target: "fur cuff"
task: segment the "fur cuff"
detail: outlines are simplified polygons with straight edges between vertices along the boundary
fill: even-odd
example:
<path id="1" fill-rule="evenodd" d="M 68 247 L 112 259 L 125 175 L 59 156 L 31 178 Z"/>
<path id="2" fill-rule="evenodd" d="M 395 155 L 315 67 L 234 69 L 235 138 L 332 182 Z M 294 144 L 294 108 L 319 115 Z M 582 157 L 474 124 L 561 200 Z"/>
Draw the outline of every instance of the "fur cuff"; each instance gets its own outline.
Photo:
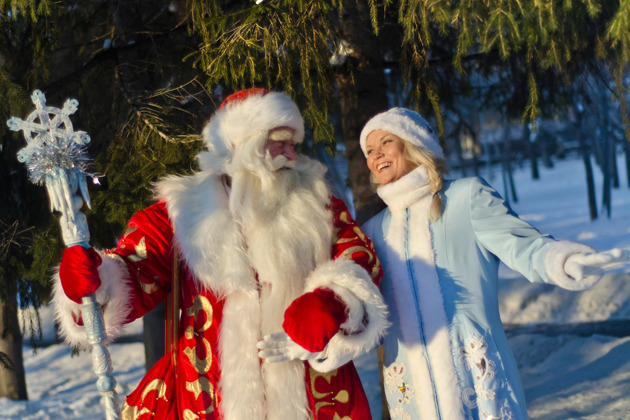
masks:
<path id="1" fill-rule="evenodd" d="M 341 298 L 348 308 L 348 318 L 341 327 L 341 331 L 332 338 L 324 351 L 326 355 L 325 359 L 309 360 L 310 365 L 316 370 L 322 372 L 329 372 L 343 365 L 377 346 L 389 325 L 387 318 L 387 308 L 379 291 L 366 271 L 360 265 L 348 260 L 338 259 L 322 265 L 312 272 L 306 282 L 306 293 L 320 287 L 325 287 L 331 289 Z"/>
<path id="2" fill-rule="evenodd" d="M 564 265 L 566 261 L 571 255 L 579 253 L 593 253 L 597 251 L 586 245 L 569 241 L 559 241 L 552 244 L 545 256 L 545 270 L 552 283 L 564 289 L 575 291 L 581 291 L 589 288 L 598 282 L 600 278 L 595 275 L 581 281 L 577 281 L 566 273 L 564 269 Z"/>
<path id="3" fill-rule="evenodd" d="M 99 251 L 103 261 L 102 265 L 98 269 L 102 284 L 95 294 L 96 299 L 103 309 L 103 321 L 105 325 L 106 337 L 105 344 L 111 343 L 121 332 L 123 326 L 132 308 L 130 303 L 131 287 L 127 280 L 129 276 L 125 265 L 112 256 Z M 84 327 L 79 325 L 74 321 L 79 318 L 81 306 L 68 298 L 62 288 L 57 267 L 53 277 L 53 301 L 55 312 L 55 316 L 60 328 L 60 333 L 69 345 L 86 350 L 90 348 L 86 335 Z"/>

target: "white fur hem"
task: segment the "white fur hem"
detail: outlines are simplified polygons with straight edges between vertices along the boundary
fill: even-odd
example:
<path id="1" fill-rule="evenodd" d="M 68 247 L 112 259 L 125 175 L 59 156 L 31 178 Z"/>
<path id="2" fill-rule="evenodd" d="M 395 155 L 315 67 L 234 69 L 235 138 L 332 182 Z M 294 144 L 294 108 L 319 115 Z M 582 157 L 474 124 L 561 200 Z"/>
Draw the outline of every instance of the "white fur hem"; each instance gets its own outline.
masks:
<path id="1" fill-rule="evenodd" d="M 387 308 L 380 293 L 368 274 L 360 265 L 348 260 L 338 259 L 324 264 L 317 268 L 309 277 L 306 282 L 306 292 L 311 291 L 320 287 L 325 287 L 334 291 L 344 302 L 348 308 L 348 317 L 341 330 L 330 341 L 325 349 L 326 359 L 309 360 L 310 365 L 319 372 L 329 372 L 345 364 L 351 360 L 367 352 L 378 345 L 389 324 L 387 320 Z"/>
<path id="2" fill-rule="evenodd" d="M 223 319 L 220 325 L 219 355 L 221 369 L 232 374 L 222 375 L 219 381 L 219 386 L 222 397 L 222 408 L 225 419 L 242 419 L 263 420 L 265 411 L 263 379 L 260 374 L 259 360 L 255 351 L 255 344 L 258 337 L 260 307 L 256 291 L 232 292 L 226 299 L 223 311 Z M 246 405 L 242 399 L 243 394 L 248 396 Z"/>
<path id="3" fill-rule="evenodd" d="M 591 276 L 579 281 L 577 281 L 566 273 L 564 269 L 564 265 L 566 261 L 571 255 L 579 253 L 592 253 L 597 251 L 586 245 L 569 241 L 558 241 L 551 246 L 545 256 L 545 269 L 548 275 L 554 284 L 560 287 L 568 290 L 577 291 L 588 289 L 598 282 L 601 277 L 595 276 Z"/>
<path id="4" fill-rule="evenodd" d="M 131 286 L 128 282 L 129 275 L 124 264 L 116 260 L 114 256 L 99 252 L 103 261 L 102 265 L 98 269 L 102 284 L 95 294 L 96 299 L 103 309 L 103 318 L 106 334 L 105 344 L 111 343 L 122 331 L 125 321 L 131 310 L 130 301 Z M 84 327 L 77 325 L 73 318 L 80 314 L 81 306 L 68 298 L 63 291 L 57 268 L 53 277 L 53 296 L 52 300 L 54 307 L 56 320 L 59 324 L 61 334 L 67 343 L 74 347 L 85 349 L 90 349 Z"/>

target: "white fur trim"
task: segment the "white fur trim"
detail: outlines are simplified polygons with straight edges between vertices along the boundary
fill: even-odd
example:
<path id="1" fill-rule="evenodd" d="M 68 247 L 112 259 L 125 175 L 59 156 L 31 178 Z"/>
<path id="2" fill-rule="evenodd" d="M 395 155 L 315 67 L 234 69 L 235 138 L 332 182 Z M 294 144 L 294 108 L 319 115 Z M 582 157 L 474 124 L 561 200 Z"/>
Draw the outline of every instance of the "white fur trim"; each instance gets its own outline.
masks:
<path id="1" fill-rule="evenodd" d="M 222 374 L 219 383 L 220 393 L 222 397 L 221 406 L 226 420 L 250 419 L 255 420 L 265 420 L 264 387 L 260 370 L 260 364 L 256 349 L 260 325 L 260 309 L 257 290 L 240 292 L 234 292 L 226 297 L 220 329 L 219 346 L 219 355 Z M 245 400 L 242 395 L 248 395 Z"/>
<path id="2" fill-rule="evenodd" d="M 412 378 L 412 383 L 416 390 L 430 390 L 435 388 L 435 392 L 418 392 L 415 401 L 420 418 L 436 418 L 435 404 L 437 400 L 441 416 L 446 419 L 464 419 L 461 400 L 461 392 L 453 358 L 453 351 L 440 283 L 435 266 L 428 213 L 432 197 L 428 194 L 419 194 L 411 188 L 400 193 L 418 198 L 415 203 L 410 203 L 410 223 L 408 223 L 404 209 L 393 212 L 385 241 L 387 245 L 385 256 L 387 258 L 388 276 L 392 281 L 397 312 L 401 330 L 407 350 L 408 369 Z M 411 260 L 414 277 L 410 277 L 407 264 Z M 427 185 L 417 185 L 416 189 L 425 190 Z"/>
<path id="3" fill-rule="evenodd" d="M 583 280 L 577 281 L 567 274 L 564 269 L 564 265 L 569 256 L 579 253 L 593 253 L 597 251 L 586 245 L 570 241 L 557 241 L 551 245 L 549 249 L 545 255 L 545 259 L 544 263 L 546 272 L 555 285 L 568 290 L 579 291 L 587 289 L 591 287 L 599 281 L 601 277 L 594 276 L 590 276 Z"/>
<path id="4" fill-rule="evenodd" d="M 103 320 L 106 332 L 106 339 L 105 344 L 112 342 L 122 331 L 126 319 L 131 310 L 130 296 L 131 288 L 128 272 L 124 264 L 111 255 L 99 252 L 103 262 L 98 269 L 102 284 L 95 294 L 97 302 L 103 306 Z M 81 306 L 68 298 L 63 291 L 57 269 L 53 276 L 53 296 L 52 300 L 54 307 L 56 319 L 60 327 L 60 333 L 71 346 L 86 349 L 90 349 L 84 327 L 76 324 L 72 315 L 79 317 Z"/>
<path id="5" fill-rule="evenodd" d="M 377 193 L 381 199 L 385 202 L 392 213 L 403 211 L 420 200 L 424 197 L 431 194 L 429 183 L 429 176 L 427 170 L 424 166 L 420 165 L 397 180 L 381 186 L 377 189 Z"/>
<path id="6" fill-rule="evenodd" d="M 365 156 L 367 157 L 366 146 L 366 140 L 368 135 L 375 130 L 381 129 L 389 132 L 421 148 L 430 152 L 437 158 L 444 158 L 444 154 L 438 138 L 433 130 L 423 117 L 416 112 L 405 108 L 393 108 L 371 118 L 364 127 L 360 135 L 360 145 Z"/>
<path id="7" fill-rule="evenodd" d="M 310 365 L 316 370 L 322 372 L 328 372 L 337 368 L 372 349 L 378 345 L 389 324 L 387 320 L 387 308 L 378 289 L 371 279 L 368 273 L 362 267 L 350 260 L 338 259 L 319 266 L 309 277 L 306 282 L 306 293 L 322 286 L 331 289 L 342 299 L 347 306 L 349 311 L 347 320 L 342 326 L 342 330 L 331 339 L 325 350 L 327 358 L 322 360 L 309 360 Z M 363 325 L 364 313 L 368 322 L 366 326 Z"/>
<path id="8" fill-rule="evenodd" d="M 308 420 L 312 418 L 309 409 L 308 399 L 306 394 L 305 379 L 306 375 L 305 370 L 305 364 L 300 359 L 281 363 L 271 363 L 263 362 L 263 376 L 265 380 L 265 385 L 267 408 L 266 420 L 282 420 L 287 419 L 304 420 Z"/>
<path id="9" fill-rule="evenodd" d="M 269 130 L 279 127 L 291 127 L 295 132 L 294 141 L 298 143 L 302 142 L 304 135 L 304 122 L 298 107 L 288 95 L 280 92 L 270 92 L 266 94 L 253 94 L 242 100 L 236 100 L 227 104 L 215 113 L 203 130 L 203 138 L 208 151 L 219 158 L 214 164 L 227 160 L 238 146 L 245 142 L 250 142 L 254 137 L 266 136 Z M 207 157 L 199 160 L 204 170 L 210 169 L 202 165 L 208 161 Z"/>
<path id="10" fill-rule="evenodd" d="M 241 244 L 241 234 L 228 209 L 228 197 L 220 176 L 205 171 L 186 177 L 171 176 L 160 181 L 156 187 L 158 197 L 166 201 L 168 212 L 174 227 L 175 237 L 181 253 L 202 287 L 213 292 L 219 296 L 225 296 L 237 290 L 257 290 L 257 283 L 244 249 Z"/>

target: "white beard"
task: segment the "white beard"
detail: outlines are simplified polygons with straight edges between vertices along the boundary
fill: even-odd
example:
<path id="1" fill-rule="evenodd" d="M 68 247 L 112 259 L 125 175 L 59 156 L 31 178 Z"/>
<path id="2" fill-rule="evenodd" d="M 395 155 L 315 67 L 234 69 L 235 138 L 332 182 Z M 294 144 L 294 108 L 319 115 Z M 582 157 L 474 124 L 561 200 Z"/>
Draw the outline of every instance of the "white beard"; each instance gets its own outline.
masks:
<path id="1" fill-rule="evenodd" d="M 325 170 L 321 164 L 305 157 L 299 157 L 293 169 L 283 169 L 273 172 L 273 183 L 262 182 L 258 176 L 250 171 L 240 171 L 232 177 L 232 188 L 230 194 L 230 210 L 240 224 L 244 239 L 244 245 L 252 266 L 258 274 L 258 279 L 261 286 L 261 300 L 263 317 L 262 332 L 266 334 L 280 330 L 285 309 L 295 298 L 303 293 L 305 279 L 316 266 L 330 259 L 330 250 L 332 235 L 332 216 L 327 206 L 331 198 L 323 176 Z"/>
<path id="2" fill-rule="evenodd" d="M 285 310 L 295 298 L 304 293 L 306 279 L 316 266 L 331 259 L 332 215 L 328 208 L 330 200 L 329 192 L 323 178 L 324 169 L 320 163 L 301 157 L 295 169 L 282 169 L 272 173 L 272 182 L 264 182 L 252 171 L 243 171 L 232 177 L 232 188 L 230 192 L 230 207 L 236 220 L 240 223 L 244 246 L 252 268 L 257 272 L 260 289 L 260 327 L 262 336 L 275 332 L 281 331 Z M 267 419 L 288 419 L 310 419 L 304 387 L 304 365 L 300 360 L 282 363 L 262 363 L 263 379 L 267 401 Z"/>

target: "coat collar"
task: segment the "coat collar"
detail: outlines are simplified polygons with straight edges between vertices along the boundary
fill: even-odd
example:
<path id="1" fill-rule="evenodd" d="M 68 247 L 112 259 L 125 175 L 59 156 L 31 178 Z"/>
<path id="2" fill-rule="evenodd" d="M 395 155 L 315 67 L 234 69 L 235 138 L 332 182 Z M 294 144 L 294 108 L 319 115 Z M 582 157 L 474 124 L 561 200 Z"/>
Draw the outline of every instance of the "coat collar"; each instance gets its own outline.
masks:
<path id="1" fill-rule="evenodd" d="M 242 245 L 242 235 L 238 226 L 228 209 L 228 196 L 220 174 L 204 171 L 188 176 L 169 176 L 159 182 L 156 187 L 158 199 L 164 200 L 174 229 L 175 239 L 182 255 L 202 288 L 211 290 L 220 295 L 225 295 L 237 290 L 255 290 L 257 286 L 254 272 L 251 268 Z"/>

